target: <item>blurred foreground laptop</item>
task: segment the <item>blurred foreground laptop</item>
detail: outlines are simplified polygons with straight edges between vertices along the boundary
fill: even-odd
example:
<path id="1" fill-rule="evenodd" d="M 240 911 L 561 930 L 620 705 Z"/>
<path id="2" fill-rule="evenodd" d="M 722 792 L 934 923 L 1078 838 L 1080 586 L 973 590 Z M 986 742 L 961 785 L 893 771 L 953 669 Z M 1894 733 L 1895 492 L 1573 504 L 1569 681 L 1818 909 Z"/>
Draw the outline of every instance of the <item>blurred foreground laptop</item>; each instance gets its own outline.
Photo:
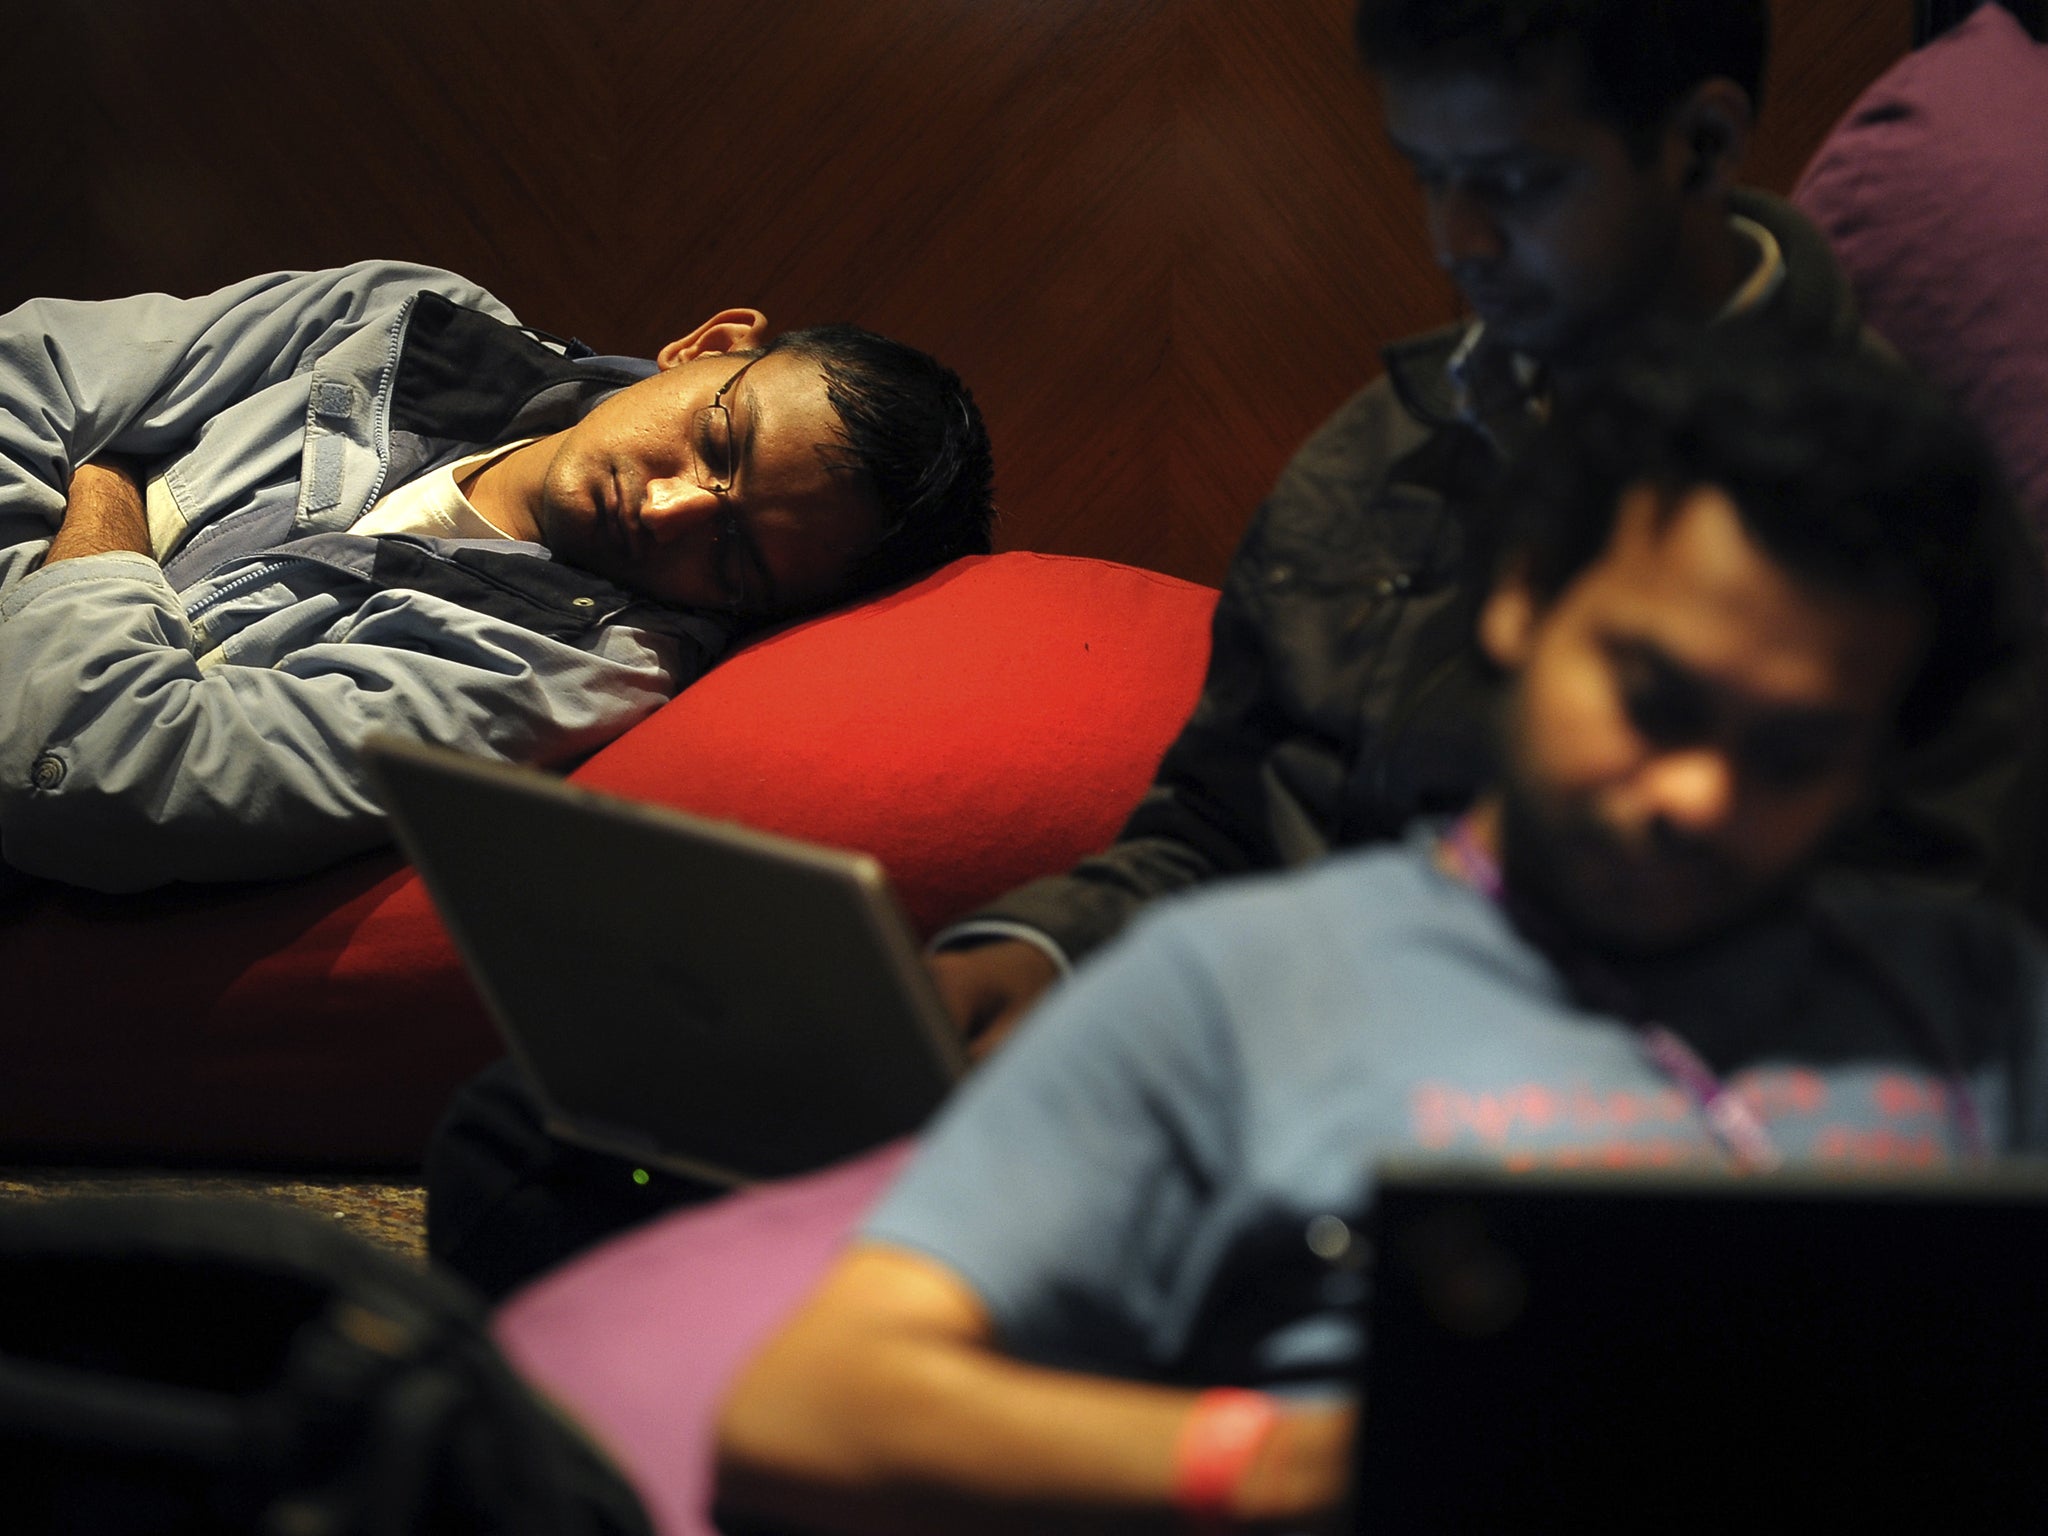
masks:
<path id="1" fill-rule="evenodd" d="M 2048 1510 L 2048 1184 L 2039 1174 L 1933 1176 L 1917 1179 L 1509 1174 L 1414 1162 L 1383 1169 L 1371 1226 L 1373 1263 L 1354 1482 L 1356 1531 L 1674 1530 L 2035 1530 Z"/>
<path id="2" fill-rule="evenodd" d="M 955 1035 L 876 860 L 597 794 L 535 770 L 511 767 L 392 738 L 377 738 L 365 753 L 400 844 L 421 875 L 507 1043 L 543 1099 L 550 1131 L 566 1140 L 694 1177 L 738 1184 L 816 1168 L 918 1128 L 958 1078 L 964 1063 Z"/>

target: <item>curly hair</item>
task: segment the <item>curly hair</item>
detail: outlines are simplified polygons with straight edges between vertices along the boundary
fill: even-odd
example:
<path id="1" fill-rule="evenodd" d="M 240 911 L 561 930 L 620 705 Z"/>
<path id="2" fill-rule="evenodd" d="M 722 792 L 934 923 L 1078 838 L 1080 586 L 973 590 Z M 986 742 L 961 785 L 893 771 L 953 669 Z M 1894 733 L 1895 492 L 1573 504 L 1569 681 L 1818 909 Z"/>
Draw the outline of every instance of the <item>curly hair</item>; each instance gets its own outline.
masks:
<path id="1" fill-rule="evenodd" d="M 2040 569 L 1987 444 L 1938 392 L 1900 367 L 1865 354 L 1807 351 L 1760 330 L 1732 329 L 1649 338 L 1560 403 L 1548 428 L 1505 478 L 1489 518 L 1497 570 L 1513 570 L 1541 599 L 1555 596 L 1608 547 L 1624 492 L 1647 483 L 1671 511 L 1691 488 L 1714 486 L 1730 496 L 1750 537 L 1794 578 L 1853 596 L 1918 598 L 1933 618 L 1930 642 L 1900 722 L 1909 739 L 1937 729 L 1967 684 L 2038 638 L 2041 615 Z"/>

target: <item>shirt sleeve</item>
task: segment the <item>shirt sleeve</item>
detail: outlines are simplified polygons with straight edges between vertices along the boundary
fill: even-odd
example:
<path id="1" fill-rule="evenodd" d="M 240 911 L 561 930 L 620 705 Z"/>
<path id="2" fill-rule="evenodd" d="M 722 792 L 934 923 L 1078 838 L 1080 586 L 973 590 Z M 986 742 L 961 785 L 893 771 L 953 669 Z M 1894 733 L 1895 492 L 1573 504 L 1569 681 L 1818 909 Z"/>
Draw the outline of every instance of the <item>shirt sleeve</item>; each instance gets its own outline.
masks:
<path id="1" fill-rule="evenodd" d="M 1041 1364 L 1153 1376 L 1174 1347 L 1166 1338 L 1187 1300 L 1178 1294 L 1205 1211 L 1231 1176 L 1239 1139 L 1233 1051 L 1224 1019 L 1195 955 L 1170 924 L 1148 921 L 1047 999 L 1026 1029 L 961 1091 L 934 1126 L 916 1162 L 865 1226 L 865 1237 L 920 1252 L 953 1270 L 985 1302 L 1006 1350 Z"/>

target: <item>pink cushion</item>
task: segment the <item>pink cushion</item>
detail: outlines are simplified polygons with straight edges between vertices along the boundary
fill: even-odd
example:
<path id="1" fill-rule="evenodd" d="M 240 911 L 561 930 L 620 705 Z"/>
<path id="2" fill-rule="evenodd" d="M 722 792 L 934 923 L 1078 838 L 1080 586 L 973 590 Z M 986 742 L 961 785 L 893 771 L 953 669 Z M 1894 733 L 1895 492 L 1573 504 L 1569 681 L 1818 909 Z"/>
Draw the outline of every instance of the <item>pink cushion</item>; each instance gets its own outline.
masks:
<path id="1" fill-rule="evenodd" d="M 920 929 L 1110 841 L 1193 703 L 1205 661 L 1212 590 L 1109 562 L 1018 553 L 966 559 L 890 597 L 804 623 L 749 646 L 577 771 L 580 781 L 879 855 Z M 414 1160 L 452 1086 L 496 1053 L 495 1037 L 419 884 L 388 854 L 279 886 L 173 890 L 120 899 L 52 889 L 1 913 L 0 1156 L 209 1156 Z"/>
<path id="2" fill-rule="evenodd" d="M 709 1206 L 678 1212 L 611 1241 L 529 1285 L 500 1308 L 492 1331 L 513 1364 L 591 1429 L 633 1482 L 658 1531 L 668 1536 L 713 1536 L 708 1511 L 713 1421 L 724 1387 L 751 1353 L 806 1295 L 910 1152 L 909 1143 L 897 1143 L 825 1172 L 748 1191 Z"/>
<path id="3" fill-rule="evenodd" d="M 1990 436 L 2036 526 L 2048 531 L 2048 283 L 2040 273 L 2048 235 L 2048 47 L 2035 43 L 2005 9 L 1987 3 L 1949 34 L 1900 61 L 1865 92 L 1819 150 L 1792 195 L 1828 236 L 1851 279 L 1867 319 L 1911 362 L 1953 395 Z"/>

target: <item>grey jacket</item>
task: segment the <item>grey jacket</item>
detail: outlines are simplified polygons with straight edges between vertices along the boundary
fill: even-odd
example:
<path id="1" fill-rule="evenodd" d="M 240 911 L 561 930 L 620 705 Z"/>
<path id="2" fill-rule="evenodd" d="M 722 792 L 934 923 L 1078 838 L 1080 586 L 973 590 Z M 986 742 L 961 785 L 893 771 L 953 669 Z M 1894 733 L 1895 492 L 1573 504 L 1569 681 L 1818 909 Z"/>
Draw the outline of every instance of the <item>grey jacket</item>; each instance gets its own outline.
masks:
<path id="1" fill-rule="evenodd" d="M 15 870 L 108 890 L 298 874 L 386 840 L 384 821 L 357 765 L 358 744 L 383 730 L 500 758 L 559 765 L 614 738 L 703 671 L 729 637 L 717 620 L 668 610 L 552 560 L 539 544 L 355 536 L 347 531 L 387 489 L 481 447 L 558 430 L 649 368 L 626 360 L 575 361 L 529 337 L 490 294 L 447 272 L 383 262 L 324 272 L 271 274 L 192 300 L 155 295 L 98 303 L 39 299 L 0 319 L 0 859 Z M 112 552 L 41 566 L 75 465 L 116 456 L 163 480 L 151 532 L 163 560 Z"/>
<path id="2" fill-rule="evenodd" d="M 1530 426 L 1521 398 L 1493 399 L 1488 410 L 1460 412 L 1447 366 L 1460 337 L 1451 329 L 1389 347 L 1386 375 L 1354 396 L 1303 446 L 1255 517 L 1229 571 L 1214 619 L 1210 667 L 1198 705 L 1116 845 L 1065 874 L 1023 886 L 939 938 L 983 932 L 1045 936 L 1076 960 L 1113 936 L 1144 902 L 1212 878 L 1304 862 L 1339 846 L 1391 838 L 1414 814 L 1461 809 L 1490 777 L 1491 683 L 1470 640 L 1486 535 L 1474 514 Z M 2040 810 L 2047 799 L 2038 556 L 2013 520 L 2012 662 L 1959 706 L 1945 735 L 1907 751 L 1874 816 L 1840 852 L 1844 861 L 1947 887 L 1989 890 L 2041 912 Z M 1820 346 L 1880 345 L 1861 330 L 1848 288 L 1818 232 L 1782 200 L 1744 191 L 1735 209 L 1772 229 L 1785 258 L 1788 276 L 1768 305 L 1739 323 L 1770 325 Z"/>

